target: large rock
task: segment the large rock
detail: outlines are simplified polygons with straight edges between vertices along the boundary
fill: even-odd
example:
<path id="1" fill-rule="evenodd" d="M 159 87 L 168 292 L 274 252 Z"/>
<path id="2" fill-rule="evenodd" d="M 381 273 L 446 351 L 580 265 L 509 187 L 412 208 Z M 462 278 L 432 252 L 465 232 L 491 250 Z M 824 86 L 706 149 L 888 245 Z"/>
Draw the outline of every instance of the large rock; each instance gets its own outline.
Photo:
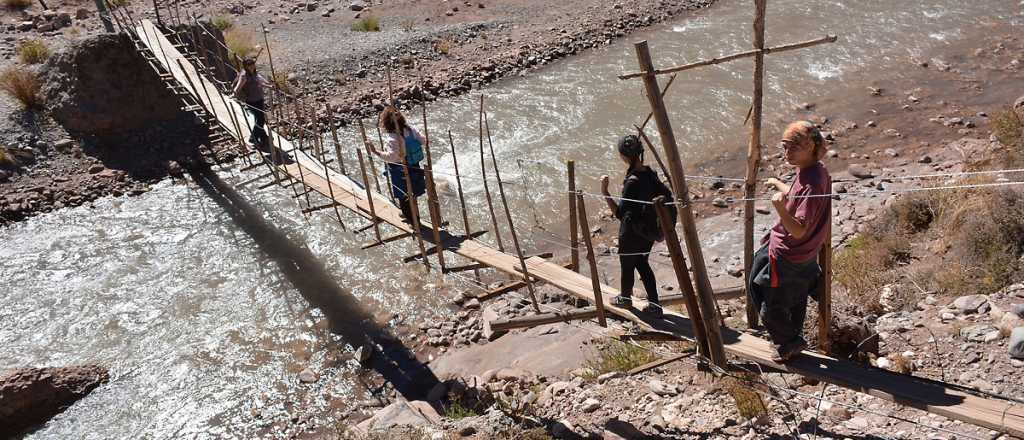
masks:
<path id="1" fill-rule="evenodd" d="M 856 178 L 863 179 L 871 178 L 875 176 L 875 172 L 865 165 L 857 164 L 850 164 L 848 167 L 849 174 Z"/>
<path id="2" fill-rule="evenodd" d="M 1000 330 L 996 327 L 988 324 L 979 324 L 963 328 L 960 332 L 960 335 L 966 340 L 974 342 L 990 342 L 993 336 L 992 335 L 998 336 Z"/>
<path id="3" fill-rule="evenodd" d="M 1017 359 L 1024 359 L 1024 327 L 1020 327 L 1013 329 L 1008 342 L 1008 352 L 1011 357 Z"/>
<path id="4" fill-rule="evenodd" d="M 1019 118 L 1024 121 L 1024 96 L 1020 96 L 1015 102 L 1013 106 L 1014 110 Z"/>
<path id="5" fill-rule="evenodd" d="M 428 402 L 418 401 L 398 401 L 376 412 L 373 416 L 357 425 L 354 430 L 365 436 L 368 432 L 385 431 L 397 426 L 423 427 L 439 423 L 441 419 L 440 415 Z"/>
<path id="6" fill-rule="evenodd" d="M 105 368 L 93 365 L 85 366 L 58 368 L 26 368 L 10 370 L 0 375 L 0 438 L 8 438 L 30 427 L 43 423 L 89 393 L 95 388 L 109 380 L 109 373 Z"/>
<path id="7" fill-rule="evenodd" d="M 962 296 L 953 301 L 953 306 L 962 313 L 967 314 L 972 314 L 980 311 L 983 312 L 987 310 L 981 310 L 988 302 L 988 297 L 984 295 L 969 295 L 965 296 Z"/>

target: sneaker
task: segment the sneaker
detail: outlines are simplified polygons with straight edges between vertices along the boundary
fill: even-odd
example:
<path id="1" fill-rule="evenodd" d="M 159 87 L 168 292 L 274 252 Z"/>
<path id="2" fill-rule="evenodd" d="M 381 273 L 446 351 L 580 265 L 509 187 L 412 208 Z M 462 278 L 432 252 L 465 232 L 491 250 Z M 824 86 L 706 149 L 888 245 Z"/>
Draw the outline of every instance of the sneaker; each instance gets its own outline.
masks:
<path id="1" fill-rule="evenodd" d="M 611 304 L 616 307 L 625 308 L 632 308 L 632 302 L 631 297 L 628 297 L 619 295 L 612 299 Z"/>
<path id="2" fill-rule="evenodd" d="M 807 348 L 807 342 L 802 337 L 798 337 L 798 339 L 792 342 L 779 346 L 773 345 L 776 349 L 776 354 L 773 356 L 772 361 L 778 363 L 784 363 L 789 361 L 801 353 L 805 349 Z"/>
<path id="3" fill-rule="evenodd" d="M 657 318 L 661 318 L 663 316 L 663 312 L 662 308 L 658 303 L 649 302 L 642 310 L 643 313 L 651 317 Z"/>

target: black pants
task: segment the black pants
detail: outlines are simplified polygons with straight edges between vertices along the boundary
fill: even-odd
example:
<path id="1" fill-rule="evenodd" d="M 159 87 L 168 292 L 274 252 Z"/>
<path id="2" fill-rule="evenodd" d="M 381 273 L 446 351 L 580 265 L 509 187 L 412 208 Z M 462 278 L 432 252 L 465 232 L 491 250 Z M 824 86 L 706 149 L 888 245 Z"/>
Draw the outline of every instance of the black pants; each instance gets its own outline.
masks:
<path id="1" fill-rule="evenodd" d="M 641 255 L 623 255 L 619 257 L 621 269 L 620 295 L 624 297 L 631 297 L 634 284 L 634 271 L 640 274 L 641 281 L 646 291 L 648 301 L 658 303 L 658 297 L 657 286 L 654 273 L 648 261 L 649 254 Z"/>
<path id="2" fill-rule="evenodd" d="M 249 140 L 251 144 L 261 147 L 266 148 L 267 135 L 265 129 L 266 120 L 265 107 L 265 102 L 261 100 L 262 101 L 247 102 L 247 108 L 254 118 L 254 122 Z"/>
<path id="3" fill-rule="evenodd" d="M 809 296 L 815 295 L 821 272 L 818 263 L 814 260 L 803 263 L 793 263 L 779 257 L 775 262 L 776 287 L 772 287 L 771 274 L 772 270 L 766 245 L 755 253 L 752 264 L 750 283 L 747 290 L 748 298 L 759 312 L 760 317 L 773 342 L 778 345 L 792 344 L 802 338 L 802 332 L 805 320 Z"/>

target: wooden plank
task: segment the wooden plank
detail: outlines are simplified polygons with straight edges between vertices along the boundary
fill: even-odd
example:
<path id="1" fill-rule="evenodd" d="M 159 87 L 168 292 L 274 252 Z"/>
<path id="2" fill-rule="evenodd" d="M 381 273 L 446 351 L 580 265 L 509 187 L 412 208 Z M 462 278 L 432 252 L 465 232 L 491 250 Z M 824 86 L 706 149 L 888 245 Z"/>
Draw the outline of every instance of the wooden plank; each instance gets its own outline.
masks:
<path id="1" fill-rule="evenodd" d="M 598 316 L 598 311 L 596 307 L 591 306 L 573 310 L 530 315 L 523 317 L 507 319 L 501 319 L 490 321 L 489 326 L 494 331 L 505 331 L 513 329 L 537 327 L 537 326 L 562 322 L 591 319 Z"/>
<path id="2" fill-rule="evenodd" d="M 406 238 L 411 237 L 412 234 L 407 232 L 403 232 L 387 237 L 386 237 L 379 241 L 366 244 L 361 247 L 362 250 L 368 249 L 388 243 L 402 239 Z"/>
<path id="3" fill-rule="evenodd" d="M 626 374 L 629 375 L 633 375 L 660 367 L 679 360 L 692 356 L 692 351 L 689 351 L 668 357 L 656 360 L 629 370 Z"/>

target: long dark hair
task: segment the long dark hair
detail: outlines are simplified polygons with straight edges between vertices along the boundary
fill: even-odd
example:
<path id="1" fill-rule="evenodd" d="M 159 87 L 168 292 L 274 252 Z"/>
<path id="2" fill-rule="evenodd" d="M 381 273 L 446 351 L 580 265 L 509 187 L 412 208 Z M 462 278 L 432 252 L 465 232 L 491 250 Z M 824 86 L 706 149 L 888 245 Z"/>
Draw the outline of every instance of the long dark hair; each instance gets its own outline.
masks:
<path id="1" fill-rule="evenodd" d="M 400 136 L 404 136 L 404 132 L 408 127 L 407 122 L 402 114 L 396 107 L 389 105 L 381 112 L 379 121 L 381 126 L 386 132 L 396 134 Z"/>

